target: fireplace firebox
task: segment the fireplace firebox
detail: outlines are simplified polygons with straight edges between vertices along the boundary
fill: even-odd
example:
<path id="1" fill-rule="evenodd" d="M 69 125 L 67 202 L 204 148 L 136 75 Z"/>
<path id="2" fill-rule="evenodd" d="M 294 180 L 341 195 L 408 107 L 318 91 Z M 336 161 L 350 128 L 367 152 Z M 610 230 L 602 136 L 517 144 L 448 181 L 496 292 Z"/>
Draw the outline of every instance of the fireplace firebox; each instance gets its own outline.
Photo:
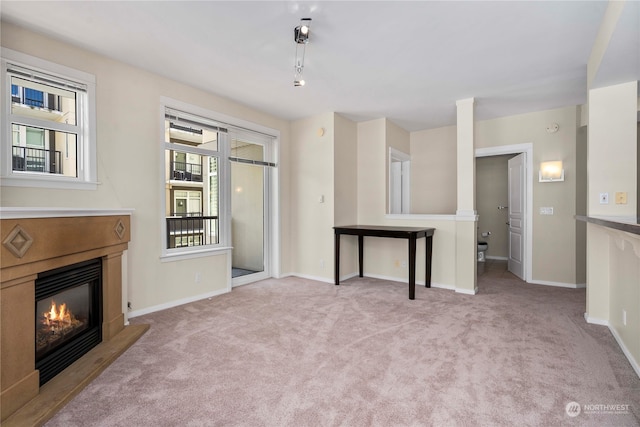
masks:
<path id="1" fill-rule="evenodd" d="M 99 258 L 40 273 L 35 282 L 35 352 L 36 367 L 40 374 L 40 387 L 73 363 L 102 341 L 102 260 Z"/>

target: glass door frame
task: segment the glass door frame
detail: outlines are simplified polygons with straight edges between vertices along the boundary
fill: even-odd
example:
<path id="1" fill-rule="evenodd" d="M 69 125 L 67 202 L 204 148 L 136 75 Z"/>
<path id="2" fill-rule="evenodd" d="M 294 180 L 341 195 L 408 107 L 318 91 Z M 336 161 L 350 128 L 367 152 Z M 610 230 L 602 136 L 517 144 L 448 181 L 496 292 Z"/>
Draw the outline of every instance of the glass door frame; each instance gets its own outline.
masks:
<path id="1" fill-rule="evenodd" d="M 276 167 L 261 165 L 255 165 L 255 167 L 262 167 L 263 171 L 263 246 L 262 250 L 263 256 L 263 271 L 236 277 L 232 277 L 232 287 L 241 286 L 272 277 L 272 266 L 273 258 L 272 253 L 273 231 L 273 221 L 274 213 L 272 209 L 273 197 L 272 185 L 275 181 L 274 176 L 276 172 Z M 273 161 L 276 141 L 269 142 L 254 140 L 247 136 L 246 142 L 263 146 L 263 151 L 264 159 L 267 163 Z M 233 218 L 232 214 L 233 208 L 231 200 L 229 206 L 229 211 L 230 219 Z M 232 136 L 233 132 L 229 129 L 229 147 L 231 147 Z M 231 259 L 230 265 L 233 266 L 233 250 L 230 257 Z M 232 162 L 229 160 L 230 168 L 233 168 Z M 244 133 L 240 134 L 244 136 L 248 135 Z M 231 234 L 231 242 L 234 238 Z M 234 184 L 230 181 L 230 185 Z"/>

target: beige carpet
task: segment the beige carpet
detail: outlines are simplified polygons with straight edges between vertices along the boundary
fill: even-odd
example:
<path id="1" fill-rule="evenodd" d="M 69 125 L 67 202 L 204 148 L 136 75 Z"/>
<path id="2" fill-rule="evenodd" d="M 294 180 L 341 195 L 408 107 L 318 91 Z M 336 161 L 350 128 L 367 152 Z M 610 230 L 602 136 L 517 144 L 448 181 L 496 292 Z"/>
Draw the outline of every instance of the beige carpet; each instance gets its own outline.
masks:
<path id="1" fill-rule="evenodd" d="M 585 291 L 525 284 L 504 271 L 492 271 L 490 265 L 479 280 L 480 294 L 471 297 L 447 290 L 416 287 L 416 301 L 407 300 L 407 284 L 357 277 L 337 286 L 297 278 L 273 279 L 234 289 L 230 294 L 133 319 L 131 323 L 150 323 L 152 329 L 62 410 L 46 426 L 529 426 L 638 426 L 640 418 L 640 381 L 606 327 L 585 323 Z M 574 417 L 567 416 L 566 405 L 574 400 L 587 410 Z M 609 408 L 602 405 L 619 405 L 613 414 Z"/>

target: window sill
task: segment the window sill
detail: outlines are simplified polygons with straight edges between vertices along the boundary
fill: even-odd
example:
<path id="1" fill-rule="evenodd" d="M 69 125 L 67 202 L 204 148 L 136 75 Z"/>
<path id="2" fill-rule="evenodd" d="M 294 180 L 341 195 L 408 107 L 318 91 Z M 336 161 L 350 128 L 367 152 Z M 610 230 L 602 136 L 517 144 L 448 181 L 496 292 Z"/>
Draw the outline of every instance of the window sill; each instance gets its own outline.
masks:
<path id="1" fill-rule="evenodd" d="M 161 262 L 170 262 L 212 256 L 226 255 L 231 253 L 232 247 L 215 247 L 217 248 L 212 248 L 171 253 L 163 253 L 160 258 Z"/>
<path id="2" fill-rule="evenodd" d="M 14 178 L 4 177 L 0 179 L 0 187 L 19 187 L 42 188 L 64 189 L 75 190 L 97 190 L 97 188 L 100 183 L 96 182 L 78 181 L 74 181 L 61 179 L 45 179 L 38 177 L 26 177 Z"/>

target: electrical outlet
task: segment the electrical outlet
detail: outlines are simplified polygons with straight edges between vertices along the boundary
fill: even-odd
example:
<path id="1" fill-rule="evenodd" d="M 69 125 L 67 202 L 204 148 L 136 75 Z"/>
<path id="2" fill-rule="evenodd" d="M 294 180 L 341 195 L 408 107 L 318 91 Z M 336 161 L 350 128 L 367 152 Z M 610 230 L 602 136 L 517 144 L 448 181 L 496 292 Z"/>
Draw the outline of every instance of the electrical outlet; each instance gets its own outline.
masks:
<path id="1" fill-rule="evenodd" d="M 615 195 L 615 203 L 618 204 L 627 204 L 627 192 L 616 192 Z"/>
<path id="2" fill-rule="evenodd" d="M 623 325 L 626 326 L 627 324 L 627 315 L 626 310 L 624 310 L 622 311 Z"/>
<path id="3" fill-rule="evenodd" d="M 407 266 L 407 265 L 406 261 L 402 261 L 401 264 L 402 268 L 406 268 Z"/>
<path id="4" fill-rule="evenodd" d="M 602 204 L 609 204 L 609 194 L 607 193 L 600 193 L 599 196 L 599 203 Z"/>
<path id="5" fill-rule="evenodd" d="M 320 269 L 323 270 L 324 270 L 325 266 L 324 260 L 322 259 L 320 259 L 319 266 L 320 264 Z"/>
<path id="6" fill-rule="evenodd" d="M 540 214 L 543 215 L 553 215 L 554 209 L 553 207 L 540 207 Z"/>
<path id="7" fill-rule="evenodd" d="M 201 274 L 200 272 L 196 272 L 195 275 L 194 280 L 196 284 L 201 282 Z"/>

